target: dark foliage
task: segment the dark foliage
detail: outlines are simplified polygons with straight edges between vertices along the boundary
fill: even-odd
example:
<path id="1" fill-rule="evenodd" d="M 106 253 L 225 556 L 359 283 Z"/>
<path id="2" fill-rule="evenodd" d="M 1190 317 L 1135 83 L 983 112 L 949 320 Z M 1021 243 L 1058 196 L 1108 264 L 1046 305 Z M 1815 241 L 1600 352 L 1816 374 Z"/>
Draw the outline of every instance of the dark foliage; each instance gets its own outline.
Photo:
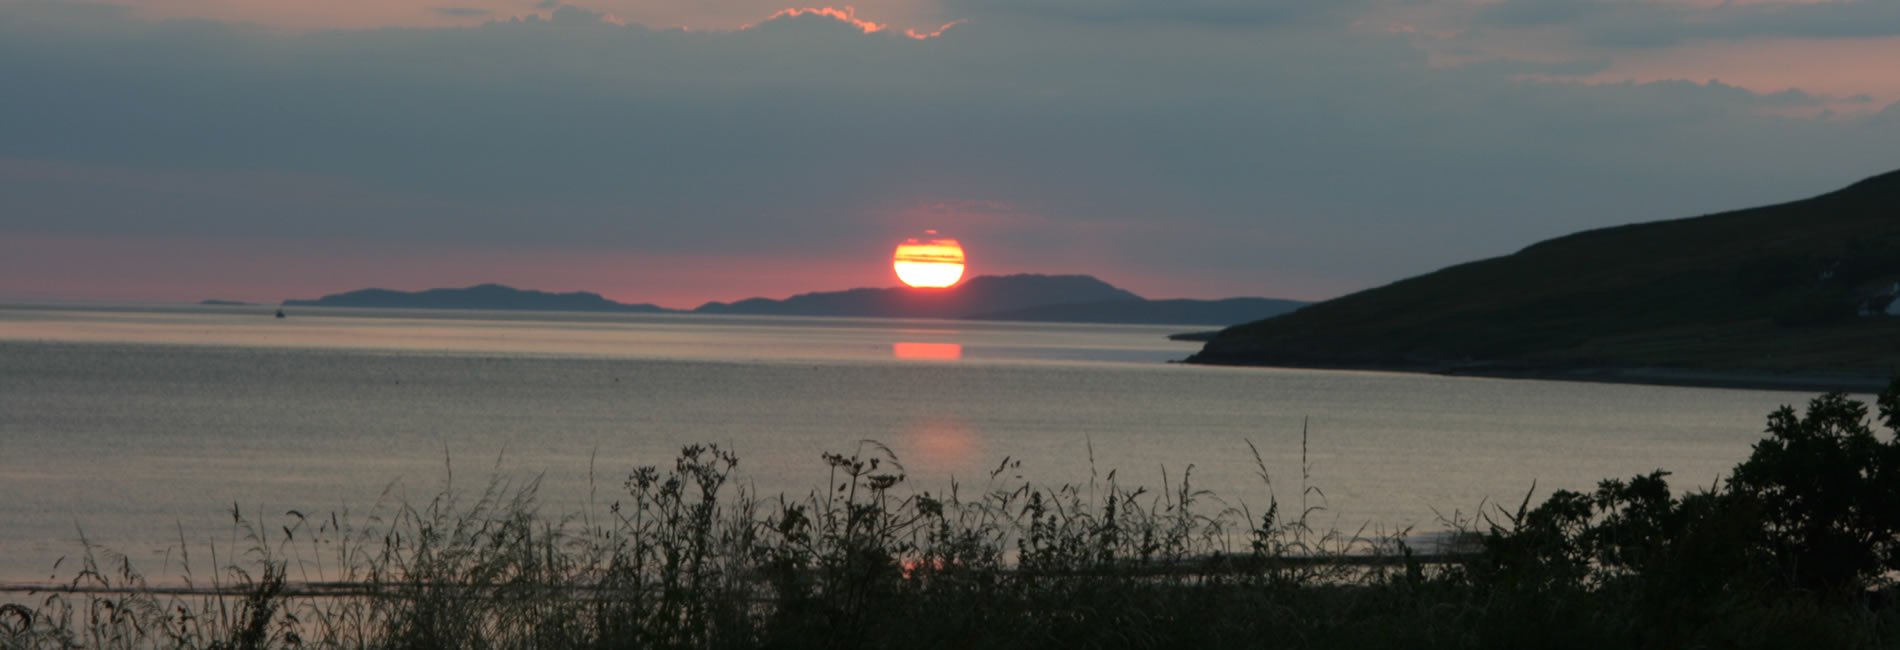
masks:
<path id="1" fill-rule="evenodd" d="M 1762 526 L 1764 550 L 1775 559 L 1780 577 L 1793 586 L 1824 590 L 1864 585 L 1885 572 L 1900 569 L 1900 474 L 1900 427 L 1895 427 L 1895 403 L 1900 400 L 1900 379 L 1879 396 L 1880 414 L 1889 434 L 1884 441 L 1877 437 L 1867 416 L 1867 406 L 1836 392 L 1813 399 L 1804 418 L 1787 406 L 1769 416 L 1768 437 L 1756 444 L 1751 458 L 1737 467 L 1729 484 L 1734 498 L 1758 510 Z"/>
<path id="2" fill-rule="evenodd" d="M 1776 646 L 1781 640 L 1805 647 L 1863 647 L 1894 633 L 1881 622 L 1893 618 L 1887 575 L 1900 569 L 1900 378 L 1879 395 L 1880 422 L 1888 431 L 1885 441 L 1875 434 L 1865 405 L 1836 392 L 1813 399 L 1803 416 L 1786 406 L 1769 416 L 1767 435 L 1724 485 L 1673 497 L 1662 470 L 1627 480 L 1605 480 L 1592 495 L 1559 490 L 1534 509 L 1526 503 L 1491 527 L 1482 556 L 1467 564 L 1458 578 L 1475 591 L 1515 602 L 1543 604 L 1524 614 L 1553 625 L 1579 625 L 1591 631 L 1590 643 L 1613 647 Z M 1572 616 L 1617 623 L 1613 626 L 1587 625 Z M 1739 635 L 1736 625 L 1755 626 Z"/>

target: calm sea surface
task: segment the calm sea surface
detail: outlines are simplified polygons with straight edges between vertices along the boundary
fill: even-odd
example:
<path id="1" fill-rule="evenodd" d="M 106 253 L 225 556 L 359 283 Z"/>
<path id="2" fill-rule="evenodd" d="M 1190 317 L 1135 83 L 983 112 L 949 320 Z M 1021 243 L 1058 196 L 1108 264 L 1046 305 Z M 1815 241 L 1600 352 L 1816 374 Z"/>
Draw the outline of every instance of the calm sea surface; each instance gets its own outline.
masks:
<path id="1" fill-rule="evenodd" d="M 1435 530 L 1439 516 L 1522 499 L 1527 490 L 1588 489 L 1599 479 L 1669 468 L 1678 486 L 1708 485 L 1747 455 L 1771 409 L 1808 400 L 1810 394 L 1455 378 L 1382 373 L 1198 367 L 1167 363 L 1197 349 L 1164 336 L 1197 328 L 786 318 L 300 310 L 279 321 L 268 308 L 0 306 L 0 582 L 45 582 L 57 559 L 80 551 L 79 536 L 119 551 L 155 580 L 174 573 L 181 539 L 197 561 L 213 542 L 227 553 L 232 543 L 231 507 L 275 527 L 289 511 L 366 517 L 401 499 L 425 501 L 445 487 L 480 489 L 490 477 L 542 478 L 541 497 L 550 515 L 586 501 L 611 501 L 635 465 L 668 465 L 682 444 L 713 441 L 740 454 L 743 480 L 760 492 L 803 494 L 825 484 L 824 451 L 856 451 L 862 439 L 879 441 L 898 455 L 913 491 L 980 490 L 1003 458 L 1022 461 L 1011 474 L 1036 483 L 1085 482 L 1114 469 L 1122 485 L 1159 487 L 1191 470 L 1193 484 L 1258 512 L 1269 499 L 1246 443 L 1256 444 L 1282 501 L 1299 497 L 1303 422 L 1312 477 L 1326 504 L 1316 523 L 1352 531 Z"/>

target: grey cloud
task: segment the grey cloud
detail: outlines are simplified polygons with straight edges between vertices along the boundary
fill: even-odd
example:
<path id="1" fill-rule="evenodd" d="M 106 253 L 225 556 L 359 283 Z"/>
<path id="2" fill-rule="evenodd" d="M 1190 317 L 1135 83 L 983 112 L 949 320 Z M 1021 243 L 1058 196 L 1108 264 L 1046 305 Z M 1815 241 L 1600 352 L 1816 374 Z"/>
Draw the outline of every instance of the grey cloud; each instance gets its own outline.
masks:
<path id="1" fill-rule="evenodd" d="M 1605 10 L 1605 6 L 1595 0 L 1506 0 L 1484 6 L 1477 12 L 1480 19 L 1491 24 L 1517 26 L 1537 26 L 1572 23 L 1601 15 Z"/>
<path id="2" fill-rule="evenodd" d="M 1496 59 L 1467 64 L 1463 67 L 1472 72 L 1486 72 L 1502 76 L 1517 75 L 1529 75 L 1549 77 L 1582 77 L 1592 75 L 1607 69 L 1612 61 L 1606 58 L 1593 58 L 1564 61 L 1545 62 Z"/>
<path id="3" fill-rule="evenodd" d="M 0 232 L 185 233 L 200 236 L 456 241 L 674 252 L 768 249 L 830 258 L 852 241 L 933 225 L 903 216 L 913 206 L 964 201 L 1013 206 L 967 215 L 966 230 L 1023 259 L 1093 254 L 1122 267 L 1322 275 L 1351 288 L 1511 249 L 1565 231 L 1796 198 L 1891 166 L 1900 131 L 1870 120 L 1801 120 L 1763 115 L 1763 110 L 1812 102 L 1805 94 L 1761 95 L 1721 84 L 1589 84 L 1515 81 L 1524 68 L 1432 68 L 1403 39 L 1330 33 L 1148 30 L 977 21 L 924 42 L 808 16 L 729 33 L 688 33 L 604 24 L 594 12 L 563 7 L 552 20 L 491 22 L 476 28 L 283 32 L 199 21 L 150 23 L 55 2 L 0 8 L 0 75 L 18 101 L 0 102 L 0 159 L 155 173 L 257 171 L 334 183 L 338 190 L 303 194 L 243 181 L 192 186 L 108 182 L 79 175 L 54 183 L 0 177 Z"/>
<path id="4" fill-rule="evenodd" d="M 1888 106 L 1877 114 L 1871 121 L 1885 126 L 1900 127 L 1900 101 Z"/>
<path id="5" fill-rule="evenodd" d="M 1344 0 L 1321 2 L 1306 0 L 948 0 L 947 7 L 957 15 L 1011 14 L 1070 21 L 1104 23 L 1141 22 L 1166 23 L 1187 23 L 1221 26 L 1248 26 L 1297 24 L 1321 21 L 1337 21 L 1368 5 L 1369 0 Z"/>
<path id="6" fill-rule="evenodd" d="M 1624 84 L 1632 92 L 1647 96 L 1657 103 L 1675 106 L 1691 106 L 1701 110 L 1715 110 L 1718 105 L 1749 105 L 1766 108 L 1794 108 L 1823 105 L 1827 100 L 1796 89 L 1792 89 L 1771 93 L 1759 93 L 1713 80 L 1705 83 L 1672 80 L 1638 84 Z"/>
<path id="7" fill-rule="evenodd" d="M 1776 6 L 1729 6 L 1718 10 L 1724 16 L 1698 34 L 1710 38 L 1737 38 L 1755 36 L 1774 36 L 1828 38 L 1864 38 L 1900 35 L 1900 4 L 1889 0 L 1839 0 L 1828 2 L 1805 3 Z"/>
<path id="8" fill-rule="evenodd" d="M 1480 8 L 1477 15 L 1481 22 L 1504 27 L 1559 26 L 1576 28 L 1593 44 L 1627 47 L 1662 47 L 1696 41 L 1781 37 L 1786 38 L 1870 38 L 1900 35 L 1900 3 L 1883 0 L 1844 0 L 1755 4 L 1726 3 L 1711 7 L 1632 0 L 1507 0 Z"/>
<path id="9" fill-rule="evenodd" d="M 484 17 L 492 15 L 491 11 L 485 9 L 462 7 L 438 7 L 429 9 L 435 13 L 447 16 L 458 17 Z"/>

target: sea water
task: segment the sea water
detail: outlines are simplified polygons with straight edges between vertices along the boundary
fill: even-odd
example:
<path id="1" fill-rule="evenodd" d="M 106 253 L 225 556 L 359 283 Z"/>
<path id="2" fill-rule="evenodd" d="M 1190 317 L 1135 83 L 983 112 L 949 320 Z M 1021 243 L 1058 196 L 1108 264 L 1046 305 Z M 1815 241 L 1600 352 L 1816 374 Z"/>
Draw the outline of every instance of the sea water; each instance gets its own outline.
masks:
<path id="1" fill-rule="evenodd" d="M 903 490 L 973 494 L 996 481 L 1050 485 L 1114 478 L 1122 487 L 1177 488 L 1184 478 L 1222 503 L 1259 513 L 1271 499 L 1323 507 L 1308 518 L 1316 527 L 1384 533 L 1443 529 L 1444 522 L 1560 489 L 1590 490 L 1601 479 L 1667 469 L 1677 487 L 1708 486 L 1747 456 L 1771 409 L 1811 399 L 1803 393 L 1462 378 L 1390 373 L 1208 367 L 1169 363 L 1196 350 L 1164 335 L 1197 328 L 895 320 L 302 309 L 281 320 L 256 307 L 11 305 L 0 309 L 0 582 L 44 582 L 69 576 L 83 540 L 120 553 L 156 582 L 177 578 L 180 552 L 241 548 L 231 511 L 273 530 L 293 515 L 366 517 L 452 490 L 479 490 L 491 480 L 538 481 L 547 515 L 622 498 L 626 474 L 641 464 L 668 467 L 682 445 L 714 442 L 740 456 L 738 482 L 757 494 L 800 496 L 827 485 L 826 452 L 892 454 L 901 466 Z"/>

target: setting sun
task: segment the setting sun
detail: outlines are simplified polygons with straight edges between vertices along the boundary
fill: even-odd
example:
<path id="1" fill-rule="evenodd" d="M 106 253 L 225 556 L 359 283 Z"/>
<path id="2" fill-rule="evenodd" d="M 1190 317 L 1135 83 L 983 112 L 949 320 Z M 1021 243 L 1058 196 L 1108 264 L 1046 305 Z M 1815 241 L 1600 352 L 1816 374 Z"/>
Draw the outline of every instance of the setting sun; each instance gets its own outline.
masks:
<path id="1" fill-rule="evenodd" d="M 965 258 L 963 249 L 955 239 L 941 238 L 922 239 L 910 238 L 896 248 L 893 259 L 893 267 L 900 280 L 912 287 L 948 287 L 957 283 L 965 270 Z M 934 236 L 938 232 L 931 230 L 925 234 Z"/>

